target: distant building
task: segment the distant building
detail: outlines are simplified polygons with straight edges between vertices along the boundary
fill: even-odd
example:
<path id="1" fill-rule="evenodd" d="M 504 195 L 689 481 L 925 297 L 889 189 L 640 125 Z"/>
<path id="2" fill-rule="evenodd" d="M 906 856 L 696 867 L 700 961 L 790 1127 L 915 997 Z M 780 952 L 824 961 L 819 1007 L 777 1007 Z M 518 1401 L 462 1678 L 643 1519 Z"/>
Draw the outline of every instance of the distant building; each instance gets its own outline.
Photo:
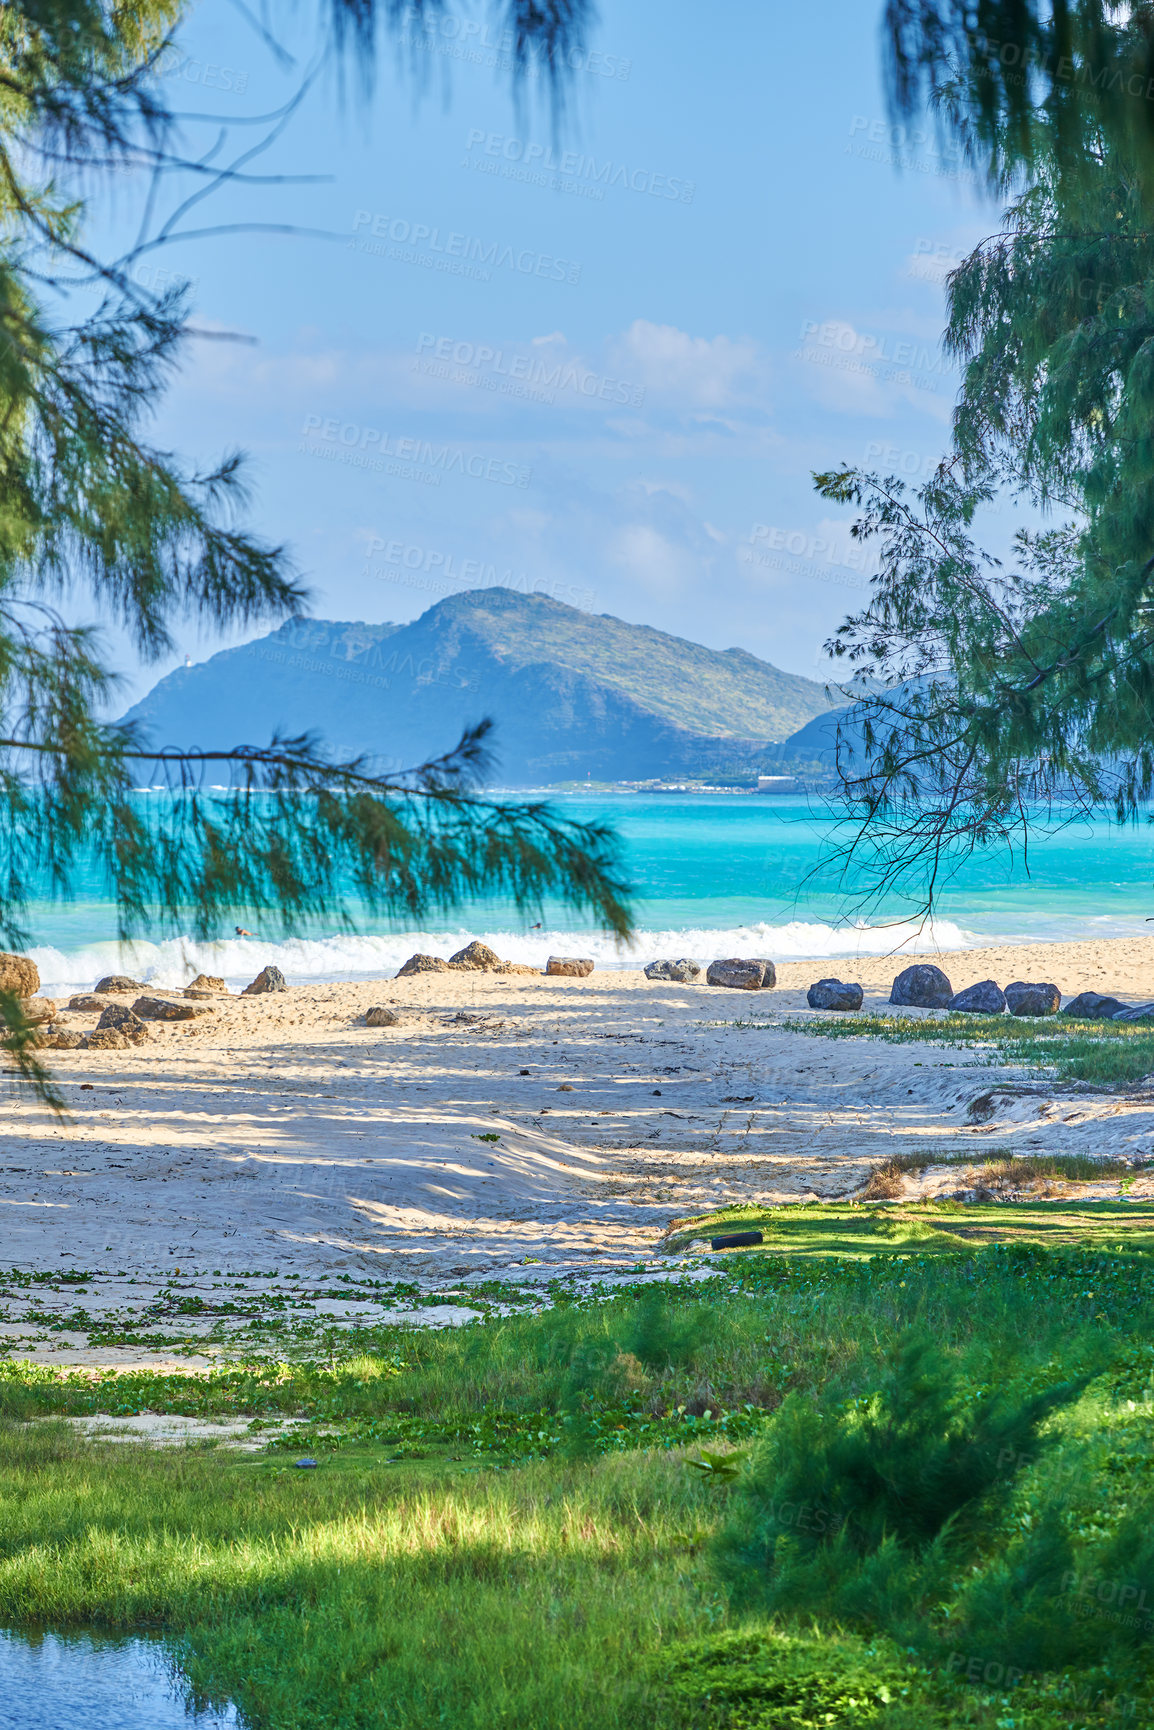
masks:
<path id="1" fill-rule="evenodd" d="M 796 777 L 788 775 L 758 775 L 757 794 L 779 794 L 792 793 L 801 791 L 801 785 Z"/>

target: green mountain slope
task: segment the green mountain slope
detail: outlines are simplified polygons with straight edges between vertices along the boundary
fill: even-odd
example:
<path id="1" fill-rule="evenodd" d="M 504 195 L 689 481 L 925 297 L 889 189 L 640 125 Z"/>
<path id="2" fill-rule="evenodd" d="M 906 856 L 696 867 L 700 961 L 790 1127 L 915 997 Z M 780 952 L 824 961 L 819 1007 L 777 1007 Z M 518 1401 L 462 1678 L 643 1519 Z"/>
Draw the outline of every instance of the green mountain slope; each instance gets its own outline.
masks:
<path id="1" fill-rule="evenodd" d="M 736 649 L 717 652 L 648 627 L 583 612 L 543 596 L 487 588 L 447 598 L 406 626 L 296 619 L 259 640 L 166 676 L 128 715 L 155 744 L 215 747 L 266 741 L 274 732 L 316 731 L 335 751 L 366 751 L 393 767 L 409 765 L 453 744 L 463 725 L 489 715 L 496 721 L 497 778 L 512 785 L 582 777 L 629 779 L 757 766 L 770 746 L 832 706 L 823 686 Z"/>

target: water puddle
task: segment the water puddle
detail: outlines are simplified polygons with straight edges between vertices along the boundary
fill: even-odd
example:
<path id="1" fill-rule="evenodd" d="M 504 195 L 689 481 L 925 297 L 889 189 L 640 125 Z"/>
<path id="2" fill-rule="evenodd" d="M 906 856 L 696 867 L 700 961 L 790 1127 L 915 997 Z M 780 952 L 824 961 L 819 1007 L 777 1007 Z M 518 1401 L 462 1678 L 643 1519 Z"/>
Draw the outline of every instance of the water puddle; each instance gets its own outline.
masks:
<path id="1" fill-rule="evenodd" d="M 110 1640 L 84 1635 L 37 1634 L 26 1636 L 0 1630 L 0 1730 L 239 1730 L 240 1722 L 233 1708 L 191 1712 L 164 1648 L 158 1642 L 142 1639 Z"/>

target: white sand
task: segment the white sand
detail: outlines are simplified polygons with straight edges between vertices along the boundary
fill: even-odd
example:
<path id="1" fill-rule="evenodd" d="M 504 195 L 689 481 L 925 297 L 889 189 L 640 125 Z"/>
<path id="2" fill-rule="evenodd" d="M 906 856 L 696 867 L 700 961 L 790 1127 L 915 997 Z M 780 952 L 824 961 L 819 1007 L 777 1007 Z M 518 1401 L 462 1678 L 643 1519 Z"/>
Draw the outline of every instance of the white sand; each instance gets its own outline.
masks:
<path id="1" fill-rule="evenodd" d="M 903 959 L 783 964 L 775 992 L 751 993 L 647 982 L 640 972 L 600 971 L 585 980 L 459 973 L 295 989 L 281 995 L 220 1001 L 213 1016 L 160 1029 L 148 1045 L 127 1051 L 50 1053 L 72 1115 L 63 1123 L 13 1085 L 0 1100 L 0 1268 L 97 1271 L 85 1297 L 38 1287 L 10 1290 L 0 1348 L 93 1363 L 142 1359 L 140 1352 L 87 1349 L 83 1326 L 61 1327 L 74 1307 L 136 1314 L 180 1268 L 183 1289 L 210 1295 L 214 1272 L 277 1274 L 240 1284 L 250 1296 L 350 1273 L 359 1281 L 538 1278 L 627 1268 L 656 1256 L 671 1220 L 728 1202 L 847 1197 L 861 1188 L 873 1164 L 896 1151 L 1154 1153 L 1154 1090 L 1104 1096 L 1053 1089 L 1000 1100 L 994 1118 L 975 1127 L 966 1117 L 967 1102 L 1008 1076 L 981 1053 L 928 1045 L 810 1038 L 772 1024 L 806 1011 L 804 987 L 826 972 L 863 983 L 867 1008 L 881 1008 Z M 1154 997 L 1154 938 L 954 953 L 940 958 L 956 989 L 985 977 L 1054 980 L 1067 995 L 1089 987 L 1137 1001 Z M 393 1317 L 396 1304 L 329 1288 L 309 1309 L 334 1321 Z M 374 1003 L 400 1010 L 397 1029 L 366 1028 L 359 1017 Z M 930 1189 L 957 1187 L 957 1173 L 933 1179 Z M 1130 1194 L 1147 1196 L 1154 1186 L 1140 1176 Z M 96 1018 L 66 1017 L 82 1031 Z"/>

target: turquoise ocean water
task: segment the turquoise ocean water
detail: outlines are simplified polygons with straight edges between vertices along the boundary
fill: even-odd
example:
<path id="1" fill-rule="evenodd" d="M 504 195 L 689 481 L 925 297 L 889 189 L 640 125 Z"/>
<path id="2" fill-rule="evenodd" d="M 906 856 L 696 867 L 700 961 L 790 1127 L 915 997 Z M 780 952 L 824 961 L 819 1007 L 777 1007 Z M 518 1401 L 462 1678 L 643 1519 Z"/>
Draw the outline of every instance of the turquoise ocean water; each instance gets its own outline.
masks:
<path id="1" fill-rule="evenodd" d="M 445 956 L 473 936 L 481 937 L 507 958 L 541 964 L 550 952 L 578 947 L 602 966 L 636 966 L 656 957 L 758 953 L 781 961 L 969 947 L 994 941 L 1037 941 L 1154 933 L 1154 828 L 1149 822 L 1123 829 L 1100 820 L 1037 833 L 1031 845 L 1030 872 L 998 852 L 972 859 L 941 892 L 932 932 L 902 918 L 909 910 L 896 903 L 864 915 L 852 880 L 839 886 L 826 866 L 835 822 L 831 814 L 799 797 L 622 796 L 559 796 L 556 802 L 569 816 L 612 820 L 626 841 L 628 869 L 636 891 L 637 937 L 627 949 L 558 909 L 546 909 L 544 931 L 533 931 L 508 907 L 487 904 L 421 930 L 362 920 L 353 934 L 321 931 L 286 941 L 271 925 L 250 938 L 204 942 L 159 933 L 127 950 L 115 943 L 115 910 L 95 885 L 84 886 L 71 904 L 37 903 L 33 910 L 34 949 L 46 992 L 90 986 L 99 974 L 120 968 L 161 984 L 183 983 L 189 966 L 244 984 L 269 960 L 280 965 L 290 981 L 369 977 L 388 973 L 417 948 Z"/>

